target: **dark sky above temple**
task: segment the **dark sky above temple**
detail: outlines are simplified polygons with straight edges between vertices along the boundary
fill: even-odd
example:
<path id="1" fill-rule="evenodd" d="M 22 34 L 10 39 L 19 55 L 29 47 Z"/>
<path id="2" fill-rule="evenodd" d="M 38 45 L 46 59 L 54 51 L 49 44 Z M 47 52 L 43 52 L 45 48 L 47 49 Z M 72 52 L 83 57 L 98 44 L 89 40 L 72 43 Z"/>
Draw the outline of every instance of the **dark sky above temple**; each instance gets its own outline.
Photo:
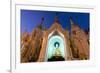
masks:
<path id="1" fill-rule="evenodd" d="M 46 28 L 49 28 L 54 22 L 55 16 L 57 16 L 60 23 L 63 28 L 66 29 L 70 30 L 71 29 L 70 26 L 70 17 L 72 17 L 72 19 L 78 26 L 84 30 L 88 30 L 89 29 L 89 25 L 90 23 L 89 22 L 90 18 L 89 13 L 85 13 L 73 12 L 62 12 L 48 11 L 43 11 L 29 10 L 21 10 L 21 32 L 25 32 L 27 29 L 27 32 L 32 32 L 33 29 L 37 27 L 37 25 L 41 23 L 41 20 L 43 16 L 44 18 L 43 26 Z"/>

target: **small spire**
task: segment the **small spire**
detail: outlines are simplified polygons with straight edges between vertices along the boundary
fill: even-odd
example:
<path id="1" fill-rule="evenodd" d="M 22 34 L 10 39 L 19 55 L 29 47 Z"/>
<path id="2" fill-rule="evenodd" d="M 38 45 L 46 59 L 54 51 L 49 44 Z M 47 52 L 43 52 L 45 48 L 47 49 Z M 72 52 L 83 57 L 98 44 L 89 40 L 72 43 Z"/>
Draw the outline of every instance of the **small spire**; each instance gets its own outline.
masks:
<path id="1" fill-rule="evenodd" d="M 40 25 L 41 23 L 42 25 L 44 21 L 44 17 L 42 17 Z"/>
<path id="2" fill-rule="evenodd" d="M 40 25 L 39 23 L 37 27 L 41 29 L 45 29 L 43 27 L 44 17 L 42 17 L 41 20 Z"/>
<path id="3" fill-rule="evenodd" d="M 71 30 L 70 29 L 71 33 L 73 28 L 74 24 L 74 23 L 71 16 L 70 17 L 69 22 L 70 20 Z"/>
<path id="4" fill-rule="evenodd" d="M 70 21 L 71 27 L 75 26 L 80 27 L 78 24 L 73 21 L 72 17 L 70 17 Z"/>
<path id="5" fill-rule="evenodd" d="M 72 19 L 72 17 L 70 17 L 70 24 L 73 25 L 74 23 Z"/>
<path id="6" fill-rule="evenodd" d="M 53 21 L 59 23 L 58 16 L 57 17 L 58 14 L 56 12 L 55 20 Z"/>

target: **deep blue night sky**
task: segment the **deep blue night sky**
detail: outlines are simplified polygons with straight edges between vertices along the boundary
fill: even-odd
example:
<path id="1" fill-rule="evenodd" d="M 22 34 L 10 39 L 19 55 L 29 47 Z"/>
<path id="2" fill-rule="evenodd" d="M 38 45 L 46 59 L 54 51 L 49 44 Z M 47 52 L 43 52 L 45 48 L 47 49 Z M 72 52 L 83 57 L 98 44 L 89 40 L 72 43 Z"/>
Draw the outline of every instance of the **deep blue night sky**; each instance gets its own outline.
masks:
<path id="1" fill-rule="evenodd" d="M 43 18 L 44 16 L 44 20 L 43 25 L 47 28 L 48 28 L 54 23 L 54 19 L 57 13 L 58 18 L 60 23 L 64 29 L 68 28 L 69 31 L 70 29 L 70 21 L 69 20 L 71 16 L 72 18 L 72 19 L 77 25 L 78 23 L 78 26 L 84 30 L 88 30 L 89 26 L 89 19 L 90 21 L 89 16 L 90 18 L 89 13 L 85 13 L 73 12 L 57 12 L 53 11 L 55 12 L 51 11 L 43 11 L 29 10 L 21 10 L 21 32 L 25 32 L 25 28 L 27 31 L 28 32 L 32 32 L 33 29 L 39 24 L 40 24 L 42 16 Z"/>

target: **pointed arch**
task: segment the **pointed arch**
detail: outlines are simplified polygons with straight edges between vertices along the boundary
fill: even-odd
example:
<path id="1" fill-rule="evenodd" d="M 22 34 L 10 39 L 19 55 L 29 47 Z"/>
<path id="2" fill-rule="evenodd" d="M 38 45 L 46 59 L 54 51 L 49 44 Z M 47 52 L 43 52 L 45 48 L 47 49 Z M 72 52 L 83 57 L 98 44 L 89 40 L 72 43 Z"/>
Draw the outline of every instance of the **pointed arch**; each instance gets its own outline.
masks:
<path id="1" fill-rule="evenodd" d="M 63 34 L 59 31 L 55 29 L 55 30 L 51 32 L 48 36 L 48 40 L 46 48 L 45 59 L 45 61 L 47 61 L 49 57 L 48 55 L 50 54 L 50 55 L 54 53 L 52 51 L 53 49 L 51 47 L 51 51 L 49 47 L 49 46 L 53 44 L 55 43 L 53 42 L 57 42 L 56 41 L 60 43 L 62 47 L 60 47 L 61 49 L 60 48 L 61 53 L 64 58 L 68 58 L 65 56 L 67 56 L 66 45 L 65 39 Z M 58 40 L 57 41 L 57 39 L 58 39 Z M 53 41 L 52 42 L 52 40 L 53 40 Z M 49 52 L 50 52 L 50 53 L 49 54 Z M 52 52 L 53 53 L 51 53 L 51 52 Z"/>

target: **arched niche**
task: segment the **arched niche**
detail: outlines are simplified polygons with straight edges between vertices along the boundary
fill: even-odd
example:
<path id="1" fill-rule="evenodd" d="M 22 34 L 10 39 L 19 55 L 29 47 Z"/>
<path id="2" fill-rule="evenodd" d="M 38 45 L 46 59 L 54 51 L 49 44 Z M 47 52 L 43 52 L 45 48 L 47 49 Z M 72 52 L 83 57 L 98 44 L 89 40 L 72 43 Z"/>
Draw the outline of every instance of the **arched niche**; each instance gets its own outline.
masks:
<path id="1" fill-rule="evenodd" d="M 45 59 L 45 61 L 49 61 L 47 60 L 50 59 L 53 55 L 54 57 L 56 50 L 57 52 L 57 46 L 55 46 L 55 43 L 59 43 L 59 48 L 58 46 L 60 53 L 60 57 L 61 57 L 65 60 L 67 54 L 66 49 L 65 39 L 63 34 L 59 31 L 57 30 L 55 30 L 48 35 L 48 40 L 46 48 Z"/>

